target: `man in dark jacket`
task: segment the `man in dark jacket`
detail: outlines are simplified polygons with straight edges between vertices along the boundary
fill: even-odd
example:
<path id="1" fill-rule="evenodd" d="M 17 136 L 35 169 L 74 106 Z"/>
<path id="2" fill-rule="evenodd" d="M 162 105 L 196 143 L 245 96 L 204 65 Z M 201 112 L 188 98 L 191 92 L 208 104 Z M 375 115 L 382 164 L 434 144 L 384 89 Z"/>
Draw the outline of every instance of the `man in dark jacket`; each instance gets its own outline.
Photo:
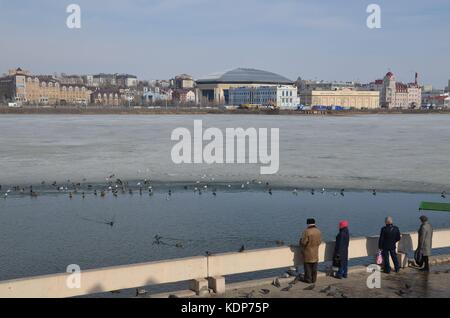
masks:
<path id="1" fill-rule="evenodd" d="M 348 268 L 348 254 L 349 242 L 350 238 L 348 226 L 349 225 L 348 221 L 341 221 L 339 225 L 339 233 L 336 237 L 336 241 L 334 255 L 334 263 L 339 263 L 339 269 L 336 274 L 336 278 L 340 279 L 347 278 Z"/>
<path id="2" fill-rule="evenodd" d="M 423 256 L 424 266 L 425 267 L 421 270 L 425 272 L 430 272 L 429 263 L 429 256 L 431 256 L 432 250 L 433 229 L 430 223 L 428 223 L 428 216 L 421 216 L 420 219 L 422 223 L 418 235 L 418 248 L 421 252 Z"/>
<path id="3" fill-rule="evenodd" d="M 389 274 L 391 271 L 389 256 L 390 255 L 393 261 L 396 273 L 400 272 L 400 267 L 396 251 L 396 244 L 400 241 L 401 237 L 400 231 L 398 227 L 393 225 L 393 221 L 392 217 L 387 217 L 385 221 L 386 225 L 381 230 L 379 241 L 379 249 L 381 250 L 384 264 L 385 273 Z"/>

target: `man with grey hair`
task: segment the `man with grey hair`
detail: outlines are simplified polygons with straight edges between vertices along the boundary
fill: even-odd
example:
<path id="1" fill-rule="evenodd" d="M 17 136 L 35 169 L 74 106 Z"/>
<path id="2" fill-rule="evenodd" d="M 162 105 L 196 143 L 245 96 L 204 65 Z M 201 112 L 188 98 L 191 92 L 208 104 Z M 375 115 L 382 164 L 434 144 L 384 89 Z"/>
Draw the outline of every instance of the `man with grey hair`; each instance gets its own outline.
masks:
<path id="1" fill-rule="evenodd" d="M 396 251 L 396 244 L 400 241 L 401 237 L 400 231 L 398 227 L 393 225 L 393 218 L 388 216 L 385 220 L 385 226 L 381 230 L 379 241 L 379 249 L 381 250 L 384 264 L 385 273 L 389 274 L 391 271 L 389 256 L 391 257 L 394 264 L 395 270 L 397 273 L 400 271 L 400 267 Z"/>
<path id="2" fill-rule="evenodd" d="M 429 262 L 429 257 L 431 256 L 432 250 L 433 229 L 431 225 L 428 221 L 428 217 L 424 215 L 420 217 L 421 224 L 422 223 L 418 233 L 418 250 L 422 253 L 423 257 L 424 265 L 423 269 L 420 271 L 428 272 L 430 271 Z"/>

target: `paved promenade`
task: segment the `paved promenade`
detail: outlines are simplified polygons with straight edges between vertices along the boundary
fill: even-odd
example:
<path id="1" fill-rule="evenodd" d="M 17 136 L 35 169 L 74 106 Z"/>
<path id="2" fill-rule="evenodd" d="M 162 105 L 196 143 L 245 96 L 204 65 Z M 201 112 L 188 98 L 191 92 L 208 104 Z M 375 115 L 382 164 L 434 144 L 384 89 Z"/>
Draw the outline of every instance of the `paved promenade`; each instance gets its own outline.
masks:
<path id="1" fill-rule="evenodd" d="M 292 284 L 293 279 L 284 279 L 280 280 L 280 288 L 270 284 L 255 287 L 239 288 L 230 287 L 224 296 L 212 296 L 214 297 L 237 298 L 410 298 L 450 298 L 450 263 L 447 263 L 439 265 L 433 266 L 430 274 L 420 272 L 416 269 L 412 268 L 403 269 L 400 273 L 381 274 L 381 289 L 369 289 L 365 283 L 369 274 L 362 270 L 362 268 L 355 268 L 356 272 L 350 273 L 349 279 L 339 280 L 332 277 L 320 276 L 315 285 L 310 285 L 300 282 Z"/>

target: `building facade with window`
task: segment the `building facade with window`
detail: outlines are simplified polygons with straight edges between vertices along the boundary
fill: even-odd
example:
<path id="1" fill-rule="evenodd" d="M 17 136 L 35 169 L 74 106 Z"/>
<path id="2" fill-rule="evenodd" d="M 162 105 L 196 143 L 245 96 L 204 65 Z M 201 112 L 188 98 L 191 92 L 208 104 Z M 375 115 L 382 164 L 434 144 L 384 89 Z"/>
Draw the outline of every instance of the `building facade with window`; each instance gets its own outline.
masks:
<path id="1" fill-rule="evenodd" d="M 172 96 L 173 92 L 170 90 L 162 90 L 158 87 L 154 87 L 150 89 L 149 88 L 145 88 L 142 97 L 142 102 L 146 104 L 150 103 L 163 102 L 167 102 L 171 100 L 172 100 Z"/>
<path id="2" fill-rule="evenodd" d="M 244 68 L 238 68 L 233 70 L 219 73 L 212 74 L 196 81 L 197 87 L 197 94 L 198 102 L 205 104 L 225 105 L 230 104 L 230 90 L 234 88 L 270 86 L 289 85 L 293 85 L 294 82 L 280 75 L 266 71 Z"/>
<path id="3" fill-rule="evenodd" d="M 196 95 L 194 90 L 192 89 L 175 89 L 172 94 L 172 97 L 173 101 L 184 104 L 192 104 L 196 102 Z"/>
<path id="4" fill-rule="evenodd" d="M 381 107 L 386 108 L 403 108 L 401 109 L 417 108 L 421 106 L 422 100 L 422 88 L 418 84 L 418 75 L 416 72 L 415 82 L 413 83 L 406 84 L 399 82 L 397 82 L 395 77 L 392 72 L 388 72 L 383 80 L 383 85 L 380 94 L 380 99 Z"/>
<path id="5" fill-rule="evenodd" d="M 27 71 L 18 68 L 10 71 L 7 76 L 0 78 L 0 101 L 12 101 L 24 104 L 42 104 L 47 105 L 70 104 L 89 104 L 91 91 L 83 85 L 67 85 L 61 84 L 54 76 L 48 76 L 32 75 Z"/>
<path id="6" fill-rule="evenodd" d="M 137 76 L 133 75 L 125 74 L 121 74 L 116 76 L 116 84 L 121 87 L 132 88 L 137 87 L 138 83 L 138 81 Z"/>
<path id="7" fill-rule="evenodd" d="M 237 106 L 246 105 L 260 105 L 264 107 L 273 107 L 283 109 L 296 109 L 299 104 L 298 92 L 296 87 L 292 85 L 281 85 L 279 86 L 270 86 L 248 87 L 231 88 L 229 91 L 229 104 Z"/>
<path id="8" fill-rule="evenodd" d="M 91 102 L 97 105 L 110 106 L 117 106 L 121 105 L 125 103 L 126 97 L 119 89 L 113 88 L 102 88 L 97 90 L 91 94 Z"/>
<path id="9" fill-rule="evenodd" d="M 194 81 L 192 76 L 187 74 L 180 74 L 182 75 L 178 75 L 174 78 L 174 82 L 173 86 L 176 88 L 174 89 L 193 89 L 195 85 L 195 81 Z"/>
<path id="10" fill-rule="evenodd" d="M 370 109 L 379 108 L 380 99 L 380 95 L 378 91 L 365 91 L 347 88 L 343 89 L 335 90 L 304 90 L 300 92 L 300 103 L 306 106 L 340 106 L 348 108 L 365 109 Z"/>

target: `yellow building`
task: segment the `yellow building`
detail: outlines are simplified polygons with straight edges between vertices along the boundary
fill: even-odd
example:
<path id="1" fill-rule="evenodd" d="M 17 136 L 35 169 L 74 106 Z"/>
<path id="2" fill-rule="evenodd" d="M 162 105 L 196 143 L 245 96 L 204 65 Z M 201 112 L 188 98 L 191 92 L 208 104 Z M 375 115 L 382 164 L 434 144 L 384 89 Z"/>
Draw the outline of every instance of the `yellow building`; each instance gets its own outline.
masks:
<path id="1" fill-rule="evenodd" d="M 62 85 L 58 80 L 51 76 L 35 76 L 19 68 L 14 70 L 10 70 L 7 76 L 0 78 L 0 101 L 14 101 L 26 104 L 43 104 L 47 105 L 68 104 L 89 104 L 91 91 L 83 85 Z"/>
<path id="2" fill-rule="evenodd" d="M 335 90 L 305 90 L 300 92 L 300 103 L 306 106 L 338 106 L 362 109 L 372 109 L 380 107 L 380 93 L 377 91 L 365 91 L 346 88 L 345 89 Z"/>

